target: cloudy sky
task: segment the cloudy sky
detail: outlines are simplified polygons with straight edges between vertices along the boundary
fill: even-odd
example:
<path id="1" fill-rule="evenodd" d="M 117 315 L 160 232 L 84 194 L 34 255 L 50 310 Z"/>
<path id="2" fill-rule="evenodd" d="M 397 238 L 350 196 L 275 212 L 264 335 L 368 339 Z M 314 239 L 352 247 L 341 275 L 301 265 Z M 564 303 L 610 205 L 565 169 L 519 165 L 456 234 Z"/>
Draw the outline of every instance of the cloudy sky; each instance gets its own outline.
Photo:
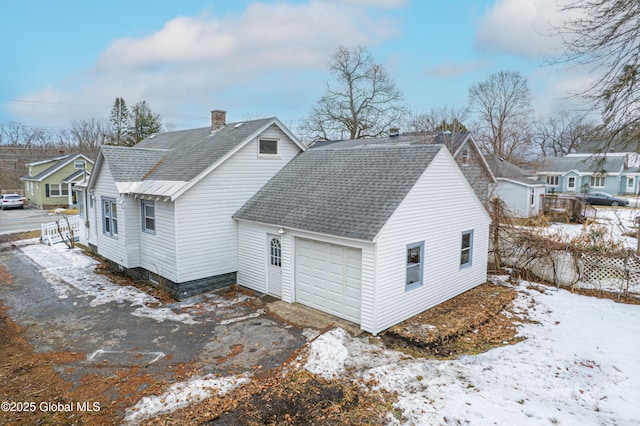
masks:
<path id="1" fill-rule="evenodd" d="M 534 106 L 539 115 L 568 107 L 567 91 L 578 88 L 586 79 L 575 71 L 543 66 L 543 58 L 559 53 L 559 39 L 549 36 L 549 25 L 563 22 L 556 0 L 235 0 L 78 1 L 0 0 L 0 29 L 2 61 L 0 68 L 0 122 L 17 121 L 29 126 L 57 129 L 68 128 L 72 118 L 108 118 L 115 97 L 123 97 L 129 106 L 143 99 L 170 124 L 177 129 L 207 126 L 211 109 L 226 109 L 229 121 L 276 115 L 287 125 L 295 125 L 321 95 L 330 53 L 338 46 L 368 46 L 377 61 L 383 64 L 401 89 L 409 106 L 418 113 L 434 107 L 464 105 L 469 86 L 501 70 L 518 71 L 527 77 L 534 96 Z"/>

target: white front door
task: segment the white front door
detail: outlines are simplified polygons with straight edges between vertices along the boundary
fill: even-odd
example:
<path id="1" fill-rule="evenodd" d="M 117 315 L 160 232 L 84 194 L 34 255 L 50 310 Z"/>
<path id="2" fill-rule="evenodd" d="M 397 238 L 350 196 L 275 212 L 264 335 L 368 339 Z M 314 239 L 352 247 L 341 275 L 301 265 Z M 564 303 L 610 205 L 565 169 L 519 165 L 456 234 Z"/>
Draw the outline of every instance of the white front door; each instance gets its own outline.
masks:
<path id="1" fill-rule="evenodd" d="M 268 237 L 268 250 L 267 254 L 268 270 L 268 285 L 267 292 L 272 295 L 279 297 L 282 297 L 282 258 L 281 241 L 280 236 L 269 234 Z"/>
<path id="2" fill-rule="evenodd" d="M 628 177 L 627 180 L 627 184 L 626 193 L 635 193 L 635 177 Z"/>

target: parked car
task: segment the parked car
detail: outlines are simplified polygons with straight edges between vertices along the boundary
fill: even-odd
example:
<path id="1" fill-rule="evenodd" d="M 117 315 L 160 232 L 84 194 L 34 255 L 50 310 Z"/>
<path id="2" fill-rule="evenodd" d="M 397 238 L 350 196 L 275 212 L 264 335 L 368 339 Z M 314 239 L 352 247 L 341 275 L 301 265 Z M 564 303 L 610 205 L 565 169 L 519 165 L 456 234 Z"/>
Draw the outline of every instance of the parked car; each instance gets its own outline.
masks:
<path id="1" fill-rule="evenodd" d="M 626 199 L 617 197 L 605 192 L 591 192 L 593 193 L 583 194 L 581 196 L 584 200 L 593 205 L 623 206 L 627 206 L 630 202 Z"/>
<path id="2" fill-rule="evenodd" d="M 1 196 L 0 205 L 0 210 L 4 210 L 12 208 L 17 208 L 24 209 L 24 202 L 20 195 L 16 194 L 5 194 Z"/>

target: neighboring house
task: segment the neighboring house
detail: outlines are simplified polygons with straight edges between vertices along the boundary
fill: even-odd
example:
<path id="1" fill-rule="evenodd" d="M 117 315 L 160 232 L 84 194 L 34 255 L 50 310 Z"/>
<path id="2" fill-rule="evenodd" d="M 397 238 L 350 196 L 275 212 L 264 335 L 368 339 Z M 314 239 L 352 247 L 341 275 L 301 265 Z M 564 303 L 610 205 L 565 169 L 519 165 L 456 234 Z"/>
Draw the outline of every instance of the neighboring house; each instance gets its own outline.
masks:
<path id="1" fill-rule="evenodd" d="M 504 203 L 509 214 L 515 217 L 524 218 L 534 217 L 543 213 L 544 205 L 544 197 L 546 190 L 546 185 L 539 181 L 535 173 L 531 173 L 493 154 L 488 154 L 484 156 L 495 177 L 496 181 L 492 190 L 492 194 L 500 198 Z"/>
<path id="2" fill-rule="evenodd" d="M 77 183 L 83 181 L 92 170 L 94 162 L 82 154 L 71 154 L 26 164 L 28 168 L 28 174 L 20 178 L 24 183 L 25 196 L 30 204 L 42 209 L 47 209 L 70 206 L 75 204 L 73 186 Z"/>
<path id="3" fill-rule="evenodd" d="M 548 191 L 554 193 L 579 193 L 593 191 L 605 191 L 613 194 L 624 193 L 635 193 L 638 187 L 637 178 L 638 172 L 637 168 L 629 170 L 625 168 L 626 157 L 621 156 L 573 155 L 562 157 L 550 157 L 545 159 L 536 173 L 542 183 L 546 184 Z"/>
<path id="4" fill-rule="evenodd" d="M 362 329 L 374 334 L 485 282 L 487 264 L 489 217 L 485 209 L 448 150 L 440 144 L 393 144 L 361 143 L 351 147 L 334 144 L 306 151 L 295 158 L 258 191 L 234 216 L 238 223 L 238 284 L 282 299 L 287 302 L 298 302 L 359 324 Z"/>
<path id="5" fill-rule="evenodd" d="M 491 190 L 496 181 L 495 177 L 485 158 L 480 151 L 471 133 L 451 133 L 445 132 L 436 136 L 432 143 L 440 144 L 444 144 L 449 150 L 468 181 L 474 189 L 480 200 L 485 206 L 491 195 Z"/>
<path id="6" fill-rule="evenodd" d="M 369 138 L 340 141 L 318 141 L 311 146 L 312 150 L 327 147 L 350 147 L 362 145 L 384 144 L 441 144 L 446 146 L 470 184 L 484 205 L 489 200 L 491 187 L 496 181 L 491 170 L 480 151 L 470 132 L 453 134 L 449 132 L 411 132 L 407 133 L 397 134 L 382 138 Z"/>
<path id="7" fill-rule="evenodd" d="M 155 134 L 132 147 L 102 146 L 86 190 L 87 241 L 92 250 L 123 268 L 131 275 L 154 282 L 179 298 L 206 291 L 235 282 L 238 267 L 237 226 L 231 216 L 288 162 L 305 148 L 276 117 L 227 124 L 225 111 L 211 111 L 211 127 Z"/>

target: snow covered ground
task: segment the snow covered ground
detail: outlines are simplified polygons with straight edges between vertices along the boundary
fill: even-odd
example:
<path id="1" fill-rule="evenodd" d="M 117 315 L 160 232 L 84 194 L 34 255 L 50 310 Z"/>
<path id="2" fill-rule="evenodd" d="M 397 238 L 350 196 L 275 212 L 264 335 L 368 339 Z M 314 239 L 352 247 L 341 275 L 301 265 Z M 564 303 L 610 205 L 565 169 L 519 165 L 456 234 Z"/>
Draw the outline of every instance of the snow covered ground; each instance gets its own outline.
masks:
<path id="1" fill-rule="evenodd" d="M 637 245 L 636 238 L 624 236 L 624 233 L 635 231 L 635 217 L 640 215 L 640 209 L 634 208 L 618 208 L 604 207 L 596 206 L 597 212 L 596 225 L 605 227 L 612 238 L 616 240 L 624 243 L 626 247 L 635 249 Z M 585 226 L 581 224 L 571 223 L 553 223 L 548 229 L 549 232 L 558 232 L 570 239 L 579 235 Z"/>
<path id="2" fill-rule="evenodd" d="M 611 301 L 572 294 L 563 290 L 547 289 L 544 294 L 527 289 L 524 282 L 518 289 L 520 294 L 516 301 L 517 310 L 539 323 L 524 324 L 519 333 L 527 339 L 517 344 L 502 347 L 474 356 L 464 356 L 456 360 L 447 361 L 416 359 L 361 338 L 351 338 L 341 329 L 332 330 L 311 343 L 311 350 L 306 366 L 309 371 L 328 377 L 345 376 L 375 383 L 374 387 L 398 393 L 398 402 L 393 406 L 402 410 L 404 421 L 389 418 L 392 424 L 430 425 L 449 424 L 494 425 L 638 425 L 640 419 L 640 306 L 617 304 Z"/>
<path id="3" fill-rule="evenodd" d="M 372 387 L 397 392 L 398 399 L 394 406 L 402 411 L 403 421 L 389 417 L 389 424 L 434 425 L 445 424 L 498 425 L 639 425 L 640 418 L 640 306 L 619 304 L 609 300 L 577 295 L 547 287 L 544 295 L 521 284 L 516 302 L 516 312 L 537 322 L 522 325 L 520 333 L 527 340 L 473 356 L 464 356 L 457 360 L 443 361 L 414 358 L 402 353 L 386 349 L 372 338 L 352 338 L 339 328 L 319 336 L 312 341 L 305 369 L 327 377 L 341 376 L 368 383 Z M 64 298 L 70 284 L 90 298 L 93 305 L 115 300 L 125 301 L 140 307 L 140 314 L 151 316 L 157 320 L 190 321 L 190 316 L 151 306 L 155 299 L 134 288 L 117 286 L 93 272 L 94 261 L 77 250 L 68 250 L 62 243 L 51 247 L 24 240 L 18 244 L 23 252 L 39 265 L 53 287 L 58 289 L 58 297 Z M 126 422 L 133 424 L 156 413 L 167 412 L 202 398 L 216 390 L 223 393 L 250 379 L 245 377 L 198 377 L 189 382 L 176 384 L 163 395 L 144 399 L 128 411 Z M 312 339 L 317 336 L 310 332 L 307 338 Z"/>

